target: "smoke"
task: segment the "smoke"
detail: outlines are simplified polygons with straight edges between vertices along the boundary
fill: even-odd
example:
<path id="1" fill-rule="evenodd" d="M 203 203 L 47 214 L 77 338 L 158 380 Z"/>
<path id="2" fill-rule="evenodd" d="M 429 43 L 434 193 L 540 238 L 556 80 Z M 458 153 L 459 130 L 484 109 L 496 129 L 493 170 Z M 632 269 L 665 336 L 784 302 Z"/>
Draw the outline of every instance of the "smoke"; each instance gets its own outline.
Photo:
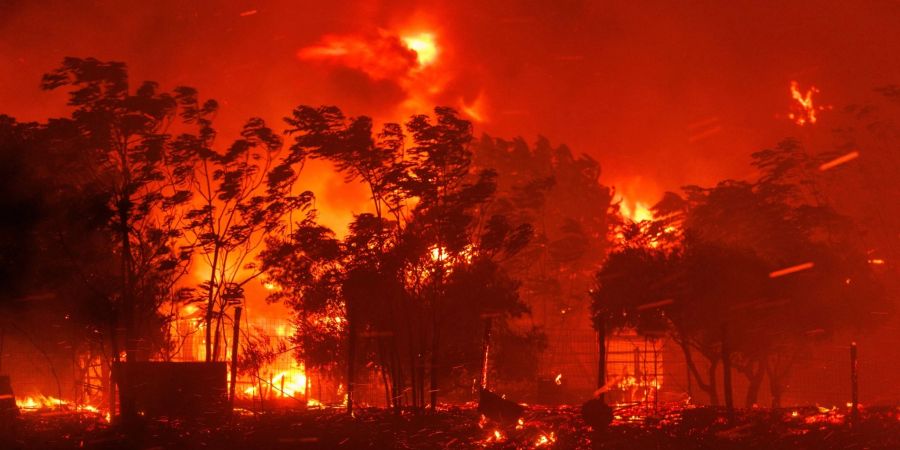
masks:
<path id="1" fill-rule="evenodd" d="M 261 116 L 274 126 L 297 104 L 337 104 L 350 115 L 367 114 L 379 121 L 401 121 L 412 112 L 425 112 L 436 104 L 454 106 L 476 122 L 476 129 L 500 136 L 522 136 L 531 141 L 539 134 L 591 155 L 605 166 L 604 181 L 638 201 L 652 204 L 661 193 L 689 183 L 707 184 L 726 177 L 744 176 L 749 153 L 802 130 L 785 118 L 791 106 L 788 82 L 818 86 L 822 101 L 839 107 L 865 96 L 873 87 L 900 82 L 900 61 L 894 55 L 900 43 L 900 5 L 894 2 L 868 4 L 865 9 L 851 2 L 769 2 L 662 4 L 567 1 L 547 2 L 419 2 L 381 1 L 335 2 L 258 1 L 136 2 L 0 1 L 0 104 L 5 112 L 32 121 L 65 112 L 63 95 L 38 91 L 39 77 L 69 55 L 126 61 L 135 82 L 151 78 L 166 87 L 188 84 L 222 103 L 219 121 L 223 143 L 235 135 L 246 117 Z M 408 38 L 430 33 L 439 52 L 425 68 Z M 319 198 L 340 198 L 345 188 L 334 182 L 328 186 Z M 817 128 L 830 128 L 828 111 L 822 112 Z"/>

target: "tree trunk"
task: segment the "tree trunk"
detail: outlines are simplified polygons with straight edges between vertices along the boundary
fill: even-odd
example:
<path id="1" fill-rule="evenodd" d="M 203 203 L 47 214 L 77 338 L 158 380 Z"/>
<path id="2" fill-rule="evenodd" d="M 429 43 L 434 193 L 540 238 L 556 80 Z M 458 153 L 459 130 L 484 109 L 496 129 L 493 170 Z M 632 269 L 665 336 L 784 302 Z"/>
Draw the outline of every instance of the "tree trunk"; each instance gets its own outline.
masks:
<path id="1" fill-rule="evenodd" d="M 437 314 L 435 311 L 434 326 L 433 324 L 434 329 L 432 337 L 432 348 L 430 368 L 430 408 L 432 412 L 436 411 L 438 396 L 439 384 L 439 374 L 438 370 L 439 358 L 439 330 L 437 322 Z"/>
<path id="2" fill-rule="evenodd" d="M 124 330 L 126 363 L 136 362 L 137 358 L 137 347 L 138 341 L 135 332 L 135 306 L 132 255 L 129 232 L 130 212 L 130 199 L 121 199 L 118 206 L 119 214 L 120 240 L 122 238 L 122 274 L 123 278 L 122 307 L 123 326 Z M 123 383 L 119 385 L 119 399 L 120 413 L 127 429 L 130 428 L 137 416 L 136 406 L 129 381 L 120 373 L 118 379 Z M 125 369 L 119 372 L 127 372 Z"/>
<path id="3" fill-rule="evenodd" d="M 700 389 L 708 394 L 711 405 L 717 406 L 719 402 L 717 391 L 716 374 L 719 358 L 710 361 L 710 365 L 708 369 L 708 383 L 704 381 L 693 359 L 691 350 L 689 344 L 685 341 L 678 341 L 683 353 L 687 368 L 693 376 L 693 379 L 697 381 L 697 385 Z"/>
<path id="4" fill-rule="evenodd" d="M 487 316 L 484 320 L 484 331 L 483 338 L 482 359 L 481 376 L 480 385 L 481 389 L 487 389 L 489 369 L 489 362 L 492 326 L 492 318 Z"/>
<path id="5" fill-rule="evenodd" d="M 234 406 L 238 371 L 237 372 L 238 360 L 239 341 L 240 329 L 240 322 L 242 311 L 242 307 L 236 307 L 234 315 L 234 326 L 232 346 L 231 368 L 230 400 L 232 411 Z"/>
<path id="6" fill-rule="evenodd" d="M 719 406 L 720 402 L 718 394 L 717 384 L 717 368 L 720 360 L 718 359 L 712 361 L 708 369 L 708 377 L 709 381 L 704 390 L 706 391 L 709 397 L 710 403 L 713 406 Z M 699 378 L 698 382 L 703 390 L 703 385 L 699 383 Z"/>
<path id="7" fill-rule="evenodd" d="M 745 374 L 747 377 L 749 382 L 745 402 L 746 407 L 750 408 L 757 403 L 759 394 L 766 371 L 765 369 L 767 361 L 765 357 L 757 363 L 757 370 L 753 372 L 752 363 Z"/>
<path id="8" fill-rule="evenodd" d="M 723 368 L 723 378 L 725 405 L 730 416 L 734 414 L 733 392 L 731 366 L 731 354 L 729 332 L 727 324 L 723 324 L 722 327 L 722 347 L 721 345 Z"/>
<path id="9" fill-rule="evenodd" d="M 346 311 L 347 311 L 348 342 L 347 361 L 347 391 L 346 395 L 347 413 L 353 415 L 353 397 L 355 381 L 356 336 L 356 322 L 350 300 L 347 299 Z"/>
<path id="10" fill-rule="evenodd" d="M 213 361 L 212 344 L 212 325 L 215 309 L 216 270 L 219 254 L 218 244 L 216 244 L 216 248 L 214 248 L 209 281 L 207 303 L 205 318 L 205 362 Z"/>

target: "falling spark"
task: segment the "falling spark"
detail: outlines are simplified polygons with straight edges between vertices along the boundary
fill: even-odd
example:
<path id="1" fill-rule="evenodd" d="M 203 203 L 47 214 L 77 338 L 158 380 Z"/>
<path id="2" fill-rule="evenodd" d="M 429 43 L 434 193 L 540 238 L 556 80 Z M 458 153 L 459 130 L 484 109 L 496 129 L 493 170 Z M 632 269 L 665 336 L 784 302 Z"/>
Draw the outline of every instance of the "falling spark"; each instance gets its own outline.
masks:
<path id="1" fill-rule="evenodd" d="M 881 265 L 885 264 L 885 260 L 881 259 L 870 259 L 867 261 L 871 264 L 876 265 Z"/>
<path id="2" fill-rule="evenodd" d="M 813 262 L 808 262 L 797 265 L 774 271 L 769 274 L 769 278 L 775 278 L 801 271 L 810 269 L 815 266 Z"/>
<path id="3" fill-rule="evenodd" d="M 674 299 L 667 299 L 656 302 L 644 304 L 637 306 L 636 309 L 638 311 L 642 311 L 644 310 L 657 308 L 662 306 L 666 306 L 674 303 Z"/>
<path id="4" fill-rule="evenodd" d="M 828 170 L 837 166 L 853 160 L 859 157 L 859 151 L 853 151 L 846 154 L 822 164 L 819 166 L 819 170 L 822 171 Z"/>
<path id="5" fill-rule="evenodd" d="M 258 12 L 258 11 L 254 9 L 255 10 L 248 10 L 240 13 L 241 18 L 242 17 L 245 17 L 257 14 Z"/>
<path id="6" fill-rule="evenodd" d="M 555 377 L 554 381 L 556 385 L 561 385 L 562 383 L 562 374 L 560 373 Z"/>
<path id="7" fill-rule="evenodd" d="M 697 142 L 722 131 L 722 127 L 719 123 L 719 118 L 715 116 L 689 124 L 687 128 L 690 134 L 688 141 L 691 143 Z"/>
<path id="8" fill-rule="evenodd" d="M 709 129 L 698 133 L 693 135 L 688 138 L 689 143 L 694 143 L 700 141 L 718 133 L 722 131 L 722 126 L 716 126 Z"/>
<path id="9" fill-rule="evenodd" d="M 466 103 L 465 99 L 460 99 L 460 110 L 469 117 L 477 122 L 485 122 L 487 119 L 485 112 L 483 93 L 480 93 L 472 103 Z"/>

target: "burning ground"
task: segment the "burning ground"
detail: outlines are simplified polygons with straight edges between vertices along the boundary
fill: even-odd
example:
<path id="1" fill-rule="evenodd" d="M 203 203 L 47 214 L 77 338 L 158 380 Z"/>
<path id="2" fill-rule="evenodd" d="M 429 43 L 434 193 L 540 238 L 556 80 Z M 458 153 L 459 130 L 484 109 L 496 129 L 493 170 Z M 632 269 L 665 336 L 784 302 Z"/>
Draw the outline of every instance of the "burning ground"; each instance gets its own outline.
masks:
<path id="1" fill-rule="evenodd" d="M 6 448 L 112 449 L 123 448 L 218 448 L 315 449 L 319 448 L 424 449 L 461 448 L 516 449 L 537 448 L 560 449 L 821 449 L 892 449 L 900 445 L 900 411 L 894 408 L 862 409 L 859 419 L 852 423 L 848 408 L 757 409 L 739 412 L 733 421 L 728 421 L 725 410 L 672 404 L 660 406 L 656 413 L 640 407 L 618 409 L 612 426 L 606 432 L 596 433 L 584 424 L 577 407 L 529 407 L 519 424 L 501 425 L 482 418 L 473 405 L 443 407 L 434 415 L 403 414 L 398 416 L 382 409 L 361 408 L 353 418 L 338 410 L 285 410 L 258 415 L 239 413 L 228 424 L 214 425 L 175 421 L 149 421 L 141 436 L 127 439 L 98 416 L 87 413 L 55 411 L 31 412 L 24 414 L 19 423 L 20 437 Z"/>

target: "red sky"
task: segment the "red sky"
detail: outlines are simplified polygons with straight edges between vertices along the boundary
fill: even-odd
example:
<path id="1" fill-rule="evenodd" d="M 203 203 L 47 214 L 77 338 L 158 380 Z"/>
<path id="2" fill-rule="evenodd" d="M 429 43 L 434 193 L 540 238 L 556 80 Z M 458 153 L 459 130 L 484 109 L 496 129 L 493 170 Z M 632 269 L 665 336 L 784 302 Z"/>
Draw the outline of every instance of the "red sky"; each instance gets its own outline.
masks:
<path id="1" fill-rule="evenodd" d="M 401 120 L 415 99 L 458 107 L 480 101 L 485 118 L 475 129 L 502 137 L 522 136 L 531 141 L 539 134 L 597 158 L 604 167 L 604 181 L 634 199 L 652 203 L 660 193 L 690 183 L 708 184 L 723 178 L 745 176 L 750 152 L 773 144 L 783 137 L 813 132 L 787 121 L 790 80 L 820 88 L 817 100 L 838 107 L 867 99 L 874 87 L 900 83 L 900 1 L 847 2 L 723 1 L 670 2 L 506 1 L 403 2 L 395 1 L 128 1 L 0 0 L 0 111 L 23 120 L 38 120 L 64 111 L 64 97 L 37 89 L 41 74 L 54 68 L 66 56 L 89 56 L 128 63 L 133 81 L 152 79 L 167 88 L 187 84 L 222 103 L 218 123 L 225 141 L 246 117 L 261 116 L 279 129 L 278 120 L 298 104 L 336 104 L 352 115 L 367 114 L 382 120 Z M 324 221 L 335 225 L 363 208 L 364 194 L 342 184 L 341 179 L 315 167 L 306 172 L 307 184 L 318 193 Z M 385 57 L 372 60 L 398 69 L 373 71 L 343 59 L 297 57 L 300 51 L 336 40 L 380 43 Z M 432 33 L 440 51 L 433 66 L 421 72 L 391 46 L 398 38 L 423 31 Z M 828 132 L 828 111 L 822 113 L 816 132 Z M 420 96 L 421 91 L 434 84 L 438 92 Z"/>

